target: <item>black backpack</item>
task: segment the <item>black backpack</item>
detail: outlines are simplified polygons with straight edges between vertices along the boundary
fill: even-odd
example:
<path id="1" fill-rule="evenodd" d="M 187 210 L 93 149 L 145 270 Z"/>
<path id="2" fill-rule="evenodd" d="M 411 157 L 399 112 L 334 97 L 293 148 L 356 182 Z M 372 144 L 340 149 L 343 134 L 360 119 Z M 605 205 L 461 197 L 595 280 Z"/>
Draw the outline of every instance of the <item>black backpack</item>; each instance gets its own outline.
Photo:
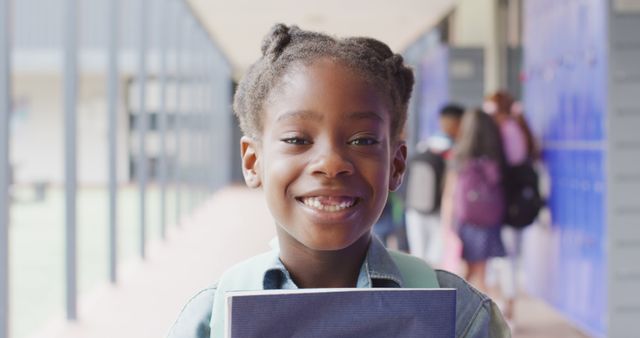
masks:
<path id="1" fill-rule="evenodd" d="M 506 200 L 505 224 L 514 228 L 521 229 L 533 223 L 537 217 L 544 203 L 539 191 L 538 180 L 538 175 L 530 160 L 522 164 L 508 167 L 505 174 L 504 184 Z"/>
<path id="2" fill-rule="evenodd" d="M 442 155 L 429 150 L 419 153 L 409 162 L 408 175 L 406 190 L 406 201 L 407 207 L 415 210 L 423 214 L 430 214 L 437 213 L 440 209 L 444 182 L 443 181 L 446 163 Z"/>

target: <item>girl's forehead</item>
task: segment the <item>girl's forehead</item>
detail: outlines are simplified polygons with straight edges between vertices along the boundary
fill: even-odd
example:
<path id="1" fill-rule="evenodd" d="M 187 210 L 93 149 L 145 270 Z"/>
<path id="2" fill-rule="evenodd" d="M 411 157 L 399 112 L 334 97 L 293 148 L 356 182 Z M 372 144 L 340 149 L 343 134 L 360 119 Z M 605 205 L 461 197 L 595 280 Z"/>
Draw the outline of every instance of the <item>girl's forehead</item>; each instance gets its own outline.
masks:
<path id="1" fill-rule="evenodd" d="M 386 101 L 391 101 L 391 95 L 384 85 L 371 74 L 352 66 L 343 60 L 326 57 L 322 57 L 306 62 L 298 62 L 291 64 L 276 83 L 269 94 L 267 101 L 276 101 L 289 94 L 304 91 L 311 95 L 323 97 L 338 96 L 348 94 L 352 97 L 354 102 L 364 94 L 371 99 Z"/>
<path id="2" fill-rule="evenodd" d="M 336 121 L 335 128 L 363 126 L 363 122 L 370 126 L 374 124 L 380 126 L 387 125 L 390 131 L 394 117 L 390 94 L 377 83 L 343 62 L 329 58 L 304 63 L 300 62 L 290 67 L 273 86 L 264 102 L 261 113 L 261 134 L 265 132 L 269 133 L 284 128 L 315 125 L 320 126 L 321 121 Z"/>
<path id="3" fill-rule="evenodd" d="M 388 111 L 389 103 L 388 96 L 369 80 L 342 65 L 331 62 L 319 62 L 288 72 L 279 84 L 273 88 L 265 107 L 267 112 L 279 115 L 291 111 L 302 111 L 307 112 L 311 111 L 324 112 L 335 111 L 347 114 L 353 113 L 372 112 L 379 114 Z M 311 117 L 311 113 L 297 115 L 303 117 Z"/>
<path id="4" fill-rule="evenodd" d="M 375 84 L 375 81 L 370 81 L 375 77 L 372 73 L 360 68 L 353 62 L 335 57 L 323 56 L 310 59 L 294 61 L 287 66 L 279 80 L 275 84 L 285 82 L 294 78 L 298 78 L 302 76 L 313 76 L 318 80 L 322 80 L 318 75 L 324 75 L 323 79 L 331 76 L 338 77 L 347 77 L 353 79 L 357 79 L 364 82 L 370 82 L 371 86 Z"/>

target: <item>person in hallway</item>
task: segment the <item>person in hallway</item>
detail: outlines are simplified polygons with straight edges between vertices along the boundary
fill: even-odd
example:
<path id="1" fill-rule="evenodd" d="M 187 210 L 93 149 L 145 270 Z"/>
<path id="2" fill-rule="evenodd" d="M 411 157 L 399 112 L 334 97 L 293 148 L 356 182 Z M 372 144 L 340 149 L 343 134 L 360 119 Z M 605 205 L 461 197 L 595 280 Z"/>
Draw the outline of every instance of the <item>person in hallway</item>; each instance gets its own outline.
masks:
<path id="1" fill-rule="evenodd" d="M 535 144 L 532 138 L 531 133 L 525 120 L 520 111 L 516 112 L 514 101 L 511 95 L 505 91 L 499 91 L 488 96 L 483 105 L 483 109 L 492 116 L 499 128 L 501 136 L 503 140 L 502 145 L 507 165 L 512 166 L 521 164 L 528 160 L 530 156 L 535 152 Z"/>
<path id="2" fill-rule="evenodd" d="M 396 248 L 401 251 L 405 252 L 409 252 L 409 245 L 407 240 L 406 227 L 406 220 L 404 203 L 401 197 L 395 192 L 390 192 L 386 203 L 382 213 L 378 220 L 374 225 L 372 231 L 382 242 L 386 246 Z"/>
<path id="3" fill-rule="evenodd" d="M 460 124 L 464 111 L 462 106 L 453 103 L 444 106 L 440 111 L 439 119 L 441 132 L 418 144 L 414 158 L 409 162 L 408 175 L 406 187 L 406 199 L 407 209 L 406 213 L 407 235 L 411 254 L 424 259 L 434 266 L 438 266 L 441 262 L 443 252 L 444 236 L 443 229 L 440 223 L 440 208 L 446 168 L 446 162 L 450 157 L 452 147 L 459 134 Z"/>
<path id="4" fill-rule="evenodd" d="M 539 158 L 537 146 L 519 103 L 515 102 L 511 95 L 505 91 L 499 91 L 488 96 L 484 104 L 485 109 L 491 114 L 500 129 L 502 140 L 502 144 L 506 159 L 508 177 L 506 187 L 508 194 L 508 204 L 513 204 L 512 210 L 521 210 L 522 216 L 506 217 L 502 235 L 507 254 L 507 260 L 500 259 L 496 262 L 502 294 L 505 299 L 503 310 L 507 319 L 513 320 L 518 280 L 519 262 L 522 247 L 523 235 L 523 230 L 534 221 L 542 205 L 540 194 L 538 190 L 538 178 L 532 164 Z M 521 198 L 521 191 L 528 195 L 528 199 Z"/>
<path id="5" fill-rule="evenodd" d="M 482 291 L 487 292 L 486 280 L 487 262 L 490 258 L 505 256 L 505 251 L 500 234 L 505 208 L 504 191 L 502 185 L 504 162 L 500 133 L 492 118 L 480 109 L 473 109 L 466 112 L 462 120 L 460 137 L 454 148 L 452 158 L 445 182 L 445 190 L 443 198 L 443 224 L 454 228 L 462 243 L 462 259 L 467 263 L 467 272 L 466 279 Z"/>
<path id="6" fill-rule="evenodd" d="M 389 192 L 397 189 L 402 181 L 406 165 L 406 145 L 401 136 L 414 81 L 412 70 L 405 65 L 402 56 L 393 53 L 387 45 L 375 39 L 361 37 L 337 38 L 278 23 L 263 40 L 262 55 L 240 82 L 234 98 L 234 108 L 244 134 L 241 140 L 241 155 L 245 182 L 250 188 L 262 189 L 275 224 L 278 242 L 271 251 L 236 265 L 225 272 L 215 285 L 200 292 L 187 303 L 169 333 L 169 337 L 220 337 L 224 322 L 224 292 L 232 290 L 261 290 L 265 289 L 402 287 L 413 284 L 417 275 L 429 276 L 429 284 L 457 289 L 457 308 L 456 323 L 457 337 L 509 337 L 510 333 L 495 303 L 471 287 L 462 279 L 448 272 L 432 270 L 424 261 L 409 255 L 388 250 L 370 232 L 382 211 Z"/>
<path id="7" fill-rule="evenodd" d="M 442 134 L 448 142 L 444 147 L 434 147 L 434 151 L 438 151 L 445 159 L 449 159 L 453 145 L 459 137 L 461 122 L 465 109 L 462 105 L 455 103 L 449 103 L 440 109 L 439 123 Z"/>

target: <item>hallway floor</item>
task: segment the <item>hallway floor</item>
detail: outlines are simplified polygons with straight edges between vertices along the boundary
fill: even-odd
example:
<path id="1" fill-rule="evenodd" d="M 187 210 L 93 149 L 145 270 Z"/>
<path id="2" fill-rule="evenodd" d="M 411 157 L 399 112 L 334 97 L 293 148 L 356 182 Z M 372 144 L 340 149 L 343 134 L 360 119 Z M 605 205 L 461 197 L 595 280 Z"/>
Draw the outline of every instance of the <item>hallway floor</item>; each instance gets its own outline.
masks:
<path id="1" fill-rule="evenodd" d="M 275 233 L 270 216 L 260 192 L 249 190 L 243 187 L 229 187 L 218 192 L 179 227 L 172 227 L 166 242 L 151 243 L 147 260 L 129 262 L 120 269 L 120 281 L 116 286 L 106 285 L 98 288 L 83 298 L 79 308 L 79 320 L 69 325 L 62 317 L 53 319 L 45 327 L 30 338 L 61 338 L 164 337 L 185 302 L 198 290 L 212 283 L 223 270 L 237 262 L 268 249 L 268 243 Z M 513 336 L 517 338 L 583 338 L 587 338 L 541 301 L 526 296 L 519 300 L 516 309 L 517 322 Z"/>

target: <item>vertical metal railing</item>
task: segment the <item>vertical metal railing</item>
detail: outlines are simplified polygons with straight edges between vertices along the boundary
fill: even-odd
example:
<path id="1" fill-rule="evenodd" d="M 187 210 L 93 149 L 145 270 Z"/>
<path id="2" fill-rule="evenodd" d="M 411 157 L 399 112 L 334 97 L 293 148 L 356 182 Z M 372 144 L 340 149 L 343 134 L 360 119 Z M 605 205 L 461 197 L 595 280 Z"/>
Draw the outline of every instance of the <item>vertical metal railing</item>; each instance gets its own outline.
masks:
<path id="1" fill-rule="evenodd" d="M 10 14 L 10 0 L 0 0 L 0 338 L 9 338 L 9 219 L 9 208 L 10 198 L 9 194 L 10 182 L 9 143 L 10 138 L 9 127 L 11 108 L 11 67 L 10 63 L 11 55 L 10 32 L 11 15 Z"/>
<path id="2" fill-rule="evenodd" d="M 216 168 L 221 165 L 213 155 L 217 148 L 229 147 L 213 136 L 215 126 L 228 124 L 228 97 L 214 93 L 230 80 L 227 75 L 229 65 L 221 55 L 206 31 L 184 0 L 138 0 L 134 3 L 117 0 L 103 0 L 106 10 L 105 20 L 98 25 L 80 24 L 81 6 L 100 8 L 97 3 L 74 0 L 57 0 L 62 7 L 62 22 L 59 15 L 53 20 L 62 32 L 58 35 L 47 32 L 34 41 L 46 41 L 46 48 L 59 50 L 61 43 L 63 54 L 62 74 L 63 86 L 64 136 L 64 190 L 65 272 L 64 299 L 67 319 L 78 319 L 78 227 L 77 208 L 78 176 L 82 177 L 78 170 L 78 104 L 82 99 L 79 95 L 79 58 L 84 46 L 79 33 L 87 27 L 105 32 L 104 54 L 106 61 L 104 70 L 96 70 L 104 75 L 107 134 L 107 140 L 108 234 L 108 275 L 111 283 L 118 283 L 119 249 L 118 194 L 124 156 L 118 156 L 122 148 L 122 111 L 128 98 L 136 102 L 135 108 L 126 105 L 127 114 L 131 108 L 135 128 L 128 131 L 136 142 L 134 175 L 139 191 L 139 253 L 143 259 L 147 254 L 147 188 L 150 181 L 149 157 L 158 155 L 156 177 L 160 190 L 160 230 L 162 239 L 166 239 L 169 223 L 177 223 L 203 201 L 214 185 Z M 14 19 L 11 14 L 11 0 L 0 0 L 0 338 L 10 338 L 9 269 L 9 254 L 10 170 L 9 159 L 11 96 L 11 24 Z M 135 17 L 132 42 L 119 31 L 131 16 Z M 176 220 L 168 218 L 168 196 L 172 190 L 175 194 Z M 123 94 L 123 79 L 129 79 L 137 90 L 135 98 Z M 157 132 L 159 139 L 159 152 L 153 153 L 151 134 Z M 156 108 L 157 129 L 150 128 L 150 112 Z M 156 80 L 159 86 L 158 95 L 151 95 L 149 83 Z M 90 48 L 99 46 L 93 36 L 88 36 Z M 33 52 L 36 59 L 42 55 Z"/>
<path id="3" fill-rule="evenodd" d="M 194 162 L 195 158 L 194 139 L 194 123 L 197 107 L 197 101 L 194 99 L 197 93 L 195 80 L 197 72 L 197 60 L 195 51 L 197 50 L 197 29 L 195 20 L 189 20 L 187 40 L 188 62 L 189 66 L 187 72 L 188 103 L 185 116 L 186 124 L 188 130 L 186 143 L 187 149 L 186 167 L 187 175 L 186 179 L 187 193 L 187 209 L 188 213 L 192 213 L 194 202 L 194 193 L 193 189 L 194 175 Z"/>
<path id="4" fill-rule="evenodd" d="M 109 0 L 108 25 L 108 47 L 107 45 L 108 55 L 107 97 L 108 113 L 108 158 L 109 214 L 109 274 L 111 283 L 117 283 L 118 242 L 117 201 L 117 186 L 118 182 L 117 173 L 118 164 L 117 157 L 117 130 L 118 126 L 119 78 L 118 66 L 119 24 L 118 20 L 119 16 L 120 0 Z"/>
<path id="5" fill-rule="evenodd" d="M 159 36 L 160 42 L 159 49 L 160 65 L 158 73 L 158 79 L 160 87 L 160 102 L 158 112 L 158 124 L 160 136 L 160 142 L 159 167 L 158 178 L 160 186 L 160 218 L 161 238 L 166 240 L 167 213 L 166 209 L 168 168 L 167 167 L 167 114 L 167 101 L 168 71 L 167 67 L 168 47 L 168 25 L 162 25 L 162 29 Z M 159 0 L 159 8 L 160 22 L 167 22 L 169 15 L 169 2 L 166 0 Z"/>
<path id="6" fill-rule="evenodd" d="M 184 166 L 186 169 L 186 176 L 183 181 L 185 184 L 187 192 L 186 205 L 187 214 L 191 212 L 193 200 L 192 188 L 193 172 L 193 157 L 194 153 L 193 144 L 193 118 L 196 105 L 194 98 L 194 76 L 196 72 L 194 59 L 196 43 L 196 32 L 194 20 L 188 20 L 187 34 L 186 39 L 187 62 L 188 66 L 184 73 L 186 73 L 187 101 L 185 105 L 185 111 L 184 118 L 186 129 L 185 151 L 186 153 Z"/>
<path id="7" fill-rule="evenodd" d="M 65 191 L 66 201 L 65 206 L 66 236 L 66 310 L 68 319 L 74 321 L 77 317 L 77 222 L 76 207 L 77 177 L 77 100 L 78 84 L 78 45 L 77 41 L 78 29 L 78 5 L 77 0 L 66 0 L 64 27 L 64 103 L 65 129 L 64 135 L 65 145 Z"/>
<path id="8" fill-rule="evenodd" d="M 184 12 L 182 6 L 177 6 L 176 14 L 176 54 L 175 67 L 176 95 L 175 122 L 174 133 L 175 141 L 174 170 L 175 204 L 175 221 L 177 225 L 181 225 L 182 211 L 182 202 L 183 198 L 182 189 L 183 180 L 182 145 L 182 138 L 184 121 L 183 117 L 185 112 L 184 107 L 186 88 L 185 89 L 184 68 L 185 60 L 184 51 L 186 36 L 186 23 L 183 14 Z"/>
<path id="9" fill-rule="evenodd" d="M 204 166 L 207 173 L 210 173 L 214 170 L 213 163 L 212 147 L 213 147 L 213 131 L 214 110 L 213 108 L 214 80 L 212 76 L 212 71 L 213 67 L 207 62 L 204 69 L 206 89 L 205 104 L 207 111 L 205 122 L 206 130 L 206 137 L 205 139 L 207 151 L 205 158 Z M 207 193 L 211 193 L 211 183 L 209 179 L 209 174 L 206 174 L 204 184 Z M 206 59 L 213 59 L 214 55 L 210 47 L 207 47 Z"/>
<path id="10" fill-rule="evenodd" d="M 209 48 L 206 43 L 206 33 L 204 37 L 203 60 L 202 71 L 203 93 L 203 107 L 202 130 L 202 141 L 204 152 L 202 155 L 202 174 L 201 183 L 203 196 L 207 196 L 209 192 L 208 185 L 208 181 L 209 169 L 208 165 L 211 154 L 210 143 L 209 141 L 211 132 L 209 122 L 211 118 L 212 108 L 209 104 L 209 96 L 211 92 L 209 85 L 208 70 L 208 65 L 207 61 L 210 57 L 209 52 Z"/>
<path id="11" fill-rule="evenodd" d="M 146 139 L 148 127 L 147 96 L 147 61 L 148 27 L 148 14 L 147 10 L 148 0 L 139 0 L 138 15 L 139 34 L 138 67 L 138 75 L 137 79 L 138 97 L 139 101 L 136 114 L 136 129 L 138 133 L 138 157 L 136 174 L 139 185 L 139 205 L 140 209 L 139 216 L 140 237 L 139 246 L 139 254 L 144 259 L 146 255 L 147 226 L 146 221 L 146 193 L 148 177 L 148 172 L 146 146 Z"/>
<path id="12" fill-rule="evenodd" d="M 197 55 L 198 59 L 198 76 L 197 80 L 198 96 L 198 109 L 196 129 L 195 129 L 197 137 L 197 152 L 196 156 L 197 160 L 196 179 L 196 192 L 197 196 L 196 201 L 199 205 L 204 199 L 204 179 L 203 177 L 205 173 L 203 169 L 203 164 L 206 156 L 207 150 L 205 146 L 204 137 L 205 125 L 204 121 L 207 109 L 205 103 L 206 90 L 205 85 L 205 74 L 204 70 L 206 61 L 205 55 L 206 41 L 206 33 L 201 26 L 198 32 L 198 44 L 199 46 Z"/>
<path id="13" fill-rule="evenodd" d="M 210 106 L 214 107 L 216 102 L 222 99 L 220 92 L 221 87 L 220 83 L 215 79 L 221 75 L 217 71 L 215 67 L 210 67 L 208 72 L 211 85 L 209 101 Z M 217 130 L 216 129 L 218 121 L 216 121 L 215 117 L 211 113 L 211 120 L 209 124 L 210 131 L 210 148 L 212 149 L 212 153 L 209 160 L 209 166 L 211 171 L 216 170 L 217 163 L 221 159 L 216 159 L 213 153 L 214 148 L 216 147 L 217 139 L 216 134 Z M 215 181 L 216 181 L 214 176 L 210 176 L 209 181 L 209 189 L 212 191 L 215 187 Z M 212 47 L 211 56 L 213 59 L 216 55 L 216 51 Z M 237 146 L 237 143 L 233 142 L 232 146 Z"/>

